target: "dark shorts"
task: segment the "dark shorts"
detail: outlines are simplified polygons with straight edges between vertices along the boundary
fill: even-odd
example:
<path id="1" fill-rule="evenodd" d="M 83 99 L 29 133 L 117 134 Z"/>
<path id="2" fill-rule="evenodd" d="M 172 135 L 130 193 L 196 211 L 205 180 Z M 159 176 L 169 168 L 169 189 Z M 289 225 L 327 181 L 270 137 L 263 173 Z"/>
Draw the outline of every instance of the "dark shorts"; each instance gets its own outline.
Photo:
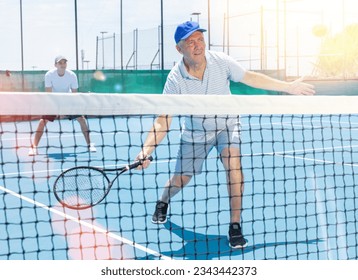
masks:
<path id="1" fill-rule="evenodd" d="M 67 116 L 69 120 L 77 119 L 78 118 L 83 116 L 81 115 L 70 115 L 68 116 Z"/>
<path id="2" fill-rule="evenodd" d="M 56 115 L 44 115 L 43 114 L 42 119 L 53 122 L 57 117 Z"/>
<path id="3" fill-rule="evenodd" d="M 53 121 L 59 117 L 60 116 L 54 115 L 44 115 L 43 114 L 42 119 L 53 122 Z M 80 117 L 82 117 L 82 115 L 69 115 L 64 118 L 68 118 L 70 120 L 76 119 Z"/>

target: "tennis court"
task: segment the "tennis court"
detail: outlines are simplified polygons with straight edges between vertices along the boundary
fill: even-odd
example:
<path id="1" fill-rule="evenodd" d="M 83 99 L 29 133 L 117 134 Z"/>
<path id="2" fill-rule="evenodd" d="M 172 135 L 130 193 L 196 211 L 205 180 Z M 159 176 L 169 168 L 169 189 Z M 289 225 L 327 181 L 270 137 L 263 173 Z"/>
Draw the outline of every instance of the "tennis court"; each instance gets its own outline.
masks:
<path id="1" fill-rule="evenodd" d="M 38 156 L 28 156 L 28 150 L 38 121 L 1 122 L 0 233 L 0 259 L 186 259 L 218 259 L 222 260 L 251 259 L 357 259 L 357 181 L 358 115 L 280 114 L 276 115 L 240 114 L 242 147 L 242 164 L 245 180 L 244 204 L 242 217 L 243 231 L 249 245 L 244 249 L 231 249 L 228 244 L 227 235 L 230 215 L 225 172 L 215 149 L 211 152 L 204 166 L 204 173 L 194 177 L 189 185 L 173 199 L 170 206 L 168 222 L 162 225 L 151 224 L 151 217 L 157 200 L 165 183 L 173 173 L 181 126 L 181 117 L 174 118 L 170 133 L 153 154 L 154 160 L 148 169 L 129 171 L 120 176 L 103 202 L 92 208 L 80 211 L 63 208 L 54 197 L 52 187 L 56 178 L 62 171 L 75 166 L 85 165 L 103 167 L 123 166 L 133 161 L 138 153 L 155 116 L 144 113 L 142 116 L 130 115 L 111 117 L 87 117 L 92 140 L 97 145 L 97 153 L 89 153 L 78 124 L 75 120 L 62 119 L 50 124 L 40 144 Z M 228 112 L 236 110 L 234 105 Z"/>

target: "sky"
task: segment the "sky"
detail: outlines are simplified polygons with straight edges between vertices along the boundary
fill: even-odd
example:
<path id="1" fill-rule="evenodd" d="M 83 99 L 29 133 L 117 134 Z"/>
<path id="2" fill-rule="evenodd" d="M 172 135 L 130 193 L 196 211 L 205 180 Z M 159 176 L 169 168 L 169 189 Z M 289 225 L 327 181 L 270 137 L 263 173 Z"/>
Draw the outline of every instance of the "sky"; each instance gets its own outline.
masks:
<path id="1" fill-rule="evenodd" d="M 21 70 L 23 58 L 24 70 L 44 70 L 52 68 L 55 56 L 62 54 L 69 58 L 69 68 L 74 69 L 117 68 L 131 69 L 136 66 L 140 69 L 149 69 L 151 62 L 155 68 L 159 58 L 156 54 L 159 48 L 158 35 L 158 27 L 160 23 L 160 0 L 122 0 L 123 10 L 123 62 L 120 56 L 120 0 L 77 0 L 77 31 L 79 64 L 76 66 L 75 0 L 0 0 L 0 36 L 1 40 L 0 63 L 0 70 Z M 315 25 L 324 24 L 331 34 L 340 32 L 344 26 L 358 22 L 358 4 L 356 0 L 185 0 L 163 0 L 164 26 L 164 65 L 167 70 L 181 58 L 176 51 L 173 36 L 177 24 L 191 19 L 199 21 L 202 27 L 208 29 L 208 3 L 210 3 L 210 49 L 227 52 L 246 67 L 252 69 L 272 69 L 285 67 L 292 73 L 301 75 L 309 71 L 319 50 L 320 40 L 312 34 L 312 29 Z M 21 17 L 23 23 L 23 56 L 21 53 Z M 130 57 L 137 49 L 137 63 Z M 135 50 L 134 32 L 138 30 Z M 284 15 L 284 7 L 286 1 L 286 22 Z M 208 31 L 205 35 L 208 44 Z M 22 18 L 20 14 L 20 7 L 22 7 Z M 191 15 L 200 12 L 199 16 Z M 263 12 L 261 18 L 260 8 Z M 298 61 L 297 54 L 301 57 Z M 231 47 L 227 48 L 228 43 Z"/>

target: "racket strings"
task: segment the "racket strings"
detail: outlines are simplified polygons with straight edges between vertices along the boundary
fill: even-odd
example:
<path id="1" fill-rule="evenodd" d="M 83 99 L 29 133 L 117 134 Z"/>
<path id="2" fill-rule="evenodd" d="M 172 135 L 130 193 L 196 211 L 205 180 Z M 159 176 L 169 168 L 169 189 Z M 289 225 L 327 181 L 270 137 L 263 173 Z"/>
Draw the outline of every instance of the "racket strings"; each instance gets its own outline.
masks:
<path id="1" fill-rule="evenodd" d="M 106 175 L 101 171 L 96 169 L 88 168 L 78 168 L 67 171 L 63 174 L 58 179 L 55 186 L 57 194 L 62 202 L 68 206 L 73 207 L 79 208 L 83 208 L 91 206 L 96 204 L 101 201 L 108 191 L 108 187 L 109 181 Z"/>

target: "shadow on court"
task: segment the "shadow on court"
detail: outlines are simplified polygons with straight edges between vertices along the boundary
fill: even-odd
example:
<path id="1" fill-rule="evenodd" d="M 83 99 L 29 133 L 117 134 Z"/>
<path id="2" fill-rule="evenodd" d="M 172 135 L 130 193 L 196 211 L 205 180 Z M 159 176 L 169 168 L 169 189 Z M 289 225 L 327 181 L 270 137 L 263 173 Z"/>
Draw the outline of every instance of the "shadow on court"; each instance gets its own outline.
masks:
<path id="1" fill-rule="evenodd" d="M 45 157 L 50 159 L 59 160 L 63 160 L 71 158 L 75 158 L 77 156 L 81 154 L 88 154 L 88 152 L 86 150 L 85 152 L 67 153 L 48 153 Z"/>
<path id="2" fill-rule="evenodd" d="M 182 239 L 182 247 L 176 250 L 174 249 L 178 244 L 178 242 L 173 243 L 171 251 L 159 252 L 167 257 L 190 260 L 204 260 L 221 259 L 225 257 L 230 257 L 231 259 L 236 256 L 238 256 L 257 250 L 270 247 L 304 244 L 316 244 L 323 241 L 319 239 L 299 241 L 283 242 L 277 242 L 258 244 L 250 245 L 250 239 L 247 247 L 243 249 L 233 249 L 229 247 L 227 235 L 207 235 L 187 230 L 169 221 L 163 226 L 169 231 Z M 152 259 L 149 255 L 146 259 Z"/>

